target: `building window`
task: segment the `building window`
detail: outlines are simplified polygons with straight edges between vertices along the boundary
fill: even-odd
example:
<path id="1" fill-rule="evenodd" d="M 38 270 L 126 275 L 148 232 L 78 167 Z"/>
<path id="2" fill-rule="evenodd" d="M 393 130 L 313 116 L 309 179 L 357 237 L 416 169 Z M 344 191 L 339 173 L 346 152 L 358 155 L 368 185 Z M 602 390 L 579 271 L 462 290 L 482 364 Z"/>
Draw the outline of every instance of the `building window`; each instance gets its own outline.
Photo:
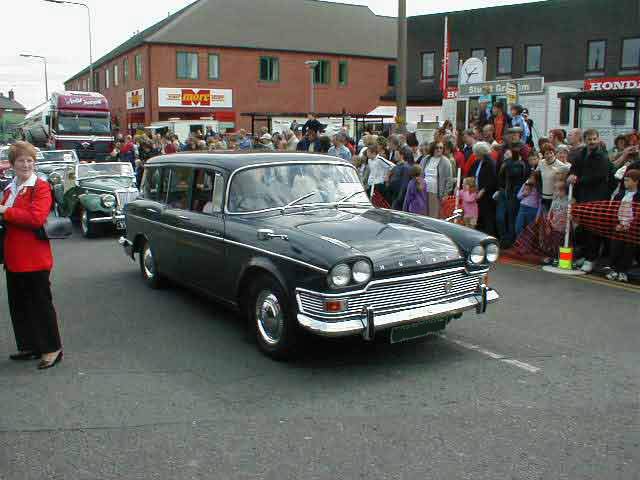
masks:
<path id="1" fill-rule="evenodd" d="M 625 126 L 627 122 L 627 102 L 618 100 L 612 102 L 611 118 L 611 126 Z"/>
<path id="2" fill-rule="evenodd" d="M 435 52 L 423 52 L 421 55 L 421 79 L 429 79 L 434 78 L 435 66 Z"/>
<path id="3" fill-rule="evenodd" d="M 76 84 L 76 91 L 80 91 L 81 86 L 80 85 L 80 81 L 77 81 Z"/>
<path id="4" fill-rule="evenodd" d="M 87 91 L 87 79 L 83 79 L 82 82 L 82 89 L 83 91 Z"/>
<path id="5" fill-rule="evenodd" d="M 100 91 L 100 73 L 99 71 L 95 71 L 94 74 L 93 83 L 92 87 L 93 91 L 98 92 Z"/>
<path id="6" fill-rule="evenodd" d="M 397 69 L 396 65 L 389 65 L 388 68 L 388 87 L 392 87 L 396 86 L 397 82 Z"/>
<path id="7" fill-rule="evenodd" d="M 220 78 L 219 63 L 219 54 L 208 54 L 208 78 L 213 80 L 217 80 Z"/>
<path id="8" fill-rule="evenodd" d="M 512 72 L 512 47 L 502 47 L 498 49 L 497 75 L 510 75 Z"/>
<path id="9" fill-rule="evenodd" d="M 605 67 L 606 44 L 606 40 L 596 40 L 594 41 L 588 41 L 588 47 L 587 72 L 593 72 L 604 71 Z"/>
<path id="10" fill-rule="evenodd" d="M 177 79 L 198 79 L 198 54 L 189 52 L 176 52 L 177 64 Z"/>
<path id="11" fill-rule="evenodd" d="M 542 49 L 542 45 L 529 45 L 525 47 L 525 73 L 540 73 L 542 70 L 541 65 Z"/>
<path id="12" fill-rule="evenodd" d="M 482 60 L 486 57 L 486 53 L 485 49 L 472 49 L 471 52 L 471 57 L 474 58 L 478 58 L 478 59 Z"/>
<path id="13" fill-rule="evenodd" d="M 623 69 L 636 69 L 640 68 L 640 38 L 631 38 L 623 40 L 621 67 Z"/>
<path id="14" fill-rule="evenodd" d="M 108 67 L 105 70 L 105 87 L 106 89 L 110 88 L 110 71 Z"/>
<path id="15" fill-rule="evenodd" d="M 113 80 L 114 86 L 118 86 L 119 84 L 119 68 L 118 64 L 114 64 L 113 69 Z"/>
<path id="16" fill-rule="evenodd" d="M 125 58 L 123 61 L 123 82 L 125 85 L 128 81 L 129 77 L 129 65 L 128 58 Z"/>
<path id="17" fill-rule="evenodd" d="M 320 60 L 318 64 L 314 69 L 314 84 L 329 84 L 330 82 L 331 73 L 330 62 L 327 60 Z"/>
<path id="18" fill-rule="evenodd" d="M 275 82 L 279 81 L 279 59 L 276 57 L 261 57 L 260 60 L 259 71 L 259 75 L 260 81 Z"/>
<path id="19" fill-rule="evenodd" d="M 459 51 L 449 51 L 449 62 L 448 77 L 457 77 L 459 73 Z"/>
<path id="20" fill-rule="evenodd" d="M 559 121 L 560 125 L 568 125 L 570 120 L 570 98 L 562 97 L 560 103 Z"/>
<path id="21" fill-rule="evenodd" d="M 142 56 L 141 54 L 137 54 L 134 58 L 135 78 L 137 80 L 142 80 L 143 75 Z"/>
<path id="22" fill-rule="evenodd" d="M 348 63 L 345 61 L 340 61 L 339 64 L 338 77 L 339 85 L 347 85 L 348 81 Z"/>

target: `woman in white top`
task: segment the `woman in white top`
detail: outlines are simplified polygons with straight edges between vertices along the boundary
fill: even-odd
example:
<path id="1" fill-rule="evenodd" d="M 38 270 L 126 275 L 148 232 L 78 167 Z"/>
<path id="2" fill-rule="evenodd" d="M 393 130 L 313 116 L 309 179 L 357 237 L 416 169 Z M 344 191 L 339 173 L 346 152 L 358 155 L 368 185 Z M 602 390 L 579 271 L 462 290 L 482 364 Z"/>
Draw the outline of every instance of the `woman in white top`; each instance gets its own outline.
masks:
<path id="1" fill-rule="evenodd" d="M 387 177 L 393 165 L 392 163 L 377 153 L 376 149 L 372 148 L 367 148 L 366 153 L 368 160 L 369 175 L 368 178 L 368 185 L 369 193 L 372 193 L 373 189 L 382 193 L 384 192 L 384 185 Z"/>
<path id="2" fill-rule="evenodd" d="M 545 211 L 549 211 L 554 194 L 555 175 L 559 172 L 565 173 L 569 171 L 569 166 L 557 160 L 555 155 L 556 153 L 556 148 L 551 143 L 547 143 L 542 146 L 541 151 L 544 159 L 538 163 L 537 169 L 540 173 L 542 182 L 542 201 Z"/>
<path id="3" fill-rule="evenodd" d="M 448 194 L 452 184 L 452 175 L 451 164 L 448 158 L 444 154 L 444 144 L 441 142 L 434 142 L 430 148 L 429 155 L 423 158 L 420 165 L 423 170 L 427 187 L 428 205 L 428 215 L 434 218 L 440 218 L 440 207 L 442 199 Z"/>

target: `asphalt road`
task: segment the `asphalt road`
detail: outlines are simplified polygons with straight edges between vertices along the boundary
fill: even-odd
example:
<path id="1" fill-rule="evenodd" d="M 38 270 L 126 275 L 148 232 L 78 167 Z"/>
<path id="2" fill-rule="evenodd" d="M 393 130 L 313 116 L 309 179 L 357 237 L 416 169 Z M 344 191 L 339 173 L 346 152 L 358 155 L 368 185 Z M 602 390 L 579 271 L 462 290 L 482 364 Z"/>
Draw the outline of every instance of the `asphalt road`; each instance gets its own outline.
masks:
<path id="1" fill-rule="evenodd" d="M 6 303 L 5 280 L 0 278 L 0 455 L 0 479 L 336 479 L 640 479 L 640 292 L 502 264 L 492 276 L 492 282 L 504 298 L 483 318 L 468 314 L 448 327 L 445 338 L 391 346 L 364 344 L 359 341 L 313 342 L 303 358 L 293 363 L 276 363 L 264 357 L 246 340 L 242 326 L 233 313 L 178 287 L 153 292 L 141 282 L 137 266 L 124 257 L 114 237 L 89 241 L 78 237 L 57 243 L 53 285 L 65 350 L 64 363 L 46 372 L 35 371 L 35 365 L 10 362 L 6 356 L 15 349 Z"/>

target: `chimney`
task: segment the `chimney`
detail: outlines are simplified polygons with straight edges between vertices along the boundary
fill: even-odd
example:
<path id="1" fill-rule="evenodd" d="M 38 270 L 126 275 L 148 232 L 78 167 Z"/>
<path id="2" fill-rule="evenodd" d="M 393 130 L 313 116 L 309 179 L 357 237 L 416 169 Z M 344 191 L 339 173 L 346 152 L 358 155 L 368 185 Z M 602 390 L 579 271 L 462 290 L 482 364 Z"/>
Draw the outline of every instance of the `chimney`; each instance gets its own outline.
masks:
<path id="1" fill-rule="evenodd" d="M 8 95 L 10 100 L 14 100 L 15 98 L 14 92 L 13 90 L 9 90 Z"/>

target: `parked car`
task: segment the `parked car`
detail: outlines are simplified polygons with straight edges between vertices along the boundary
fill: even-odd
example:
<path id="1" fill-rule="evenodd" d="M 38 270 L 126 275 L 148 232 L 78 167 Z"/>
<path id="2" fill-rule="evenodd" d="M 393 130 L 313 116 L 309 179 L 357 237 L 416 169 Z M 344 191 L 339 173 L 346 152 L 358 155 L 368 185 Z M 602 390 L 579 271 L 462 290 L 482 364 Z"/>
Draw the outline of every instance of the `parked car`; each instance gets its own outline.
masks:
<path id="1" fill-rule="evenodd" d="M 43 179 L 49 181 L 52 174 L 56 173 L 62 176 L 67 169 L 75 169 L 75 167 L 79 162 L 78 156 L 74 150 L 50 150 L 50 151 L 42 151 L 43 159 L 37 162 L 37 175 Z"/>
<path id="2" fill-rule="evenodd" d="M 484 314 L 488 304 L 499 300 L 498 292 L 488 286 L 488 271 L 499 255 L 495 238 L 452 223 L 396 211 L 373 208 L 352 165 L 332 157 L 310 154 L 224 154 L 179 154 L 157 157 L 147 162 L 140 197 L 125 207 L 126 235 L 119 240 L 131 259 L 137 254 L 143 280 L 153 288 L 159 288 L 169 278 L 237 308 L 247 318 L 262 351 L 276 358 L 284 358 L 296 351 L 301 329 L 323 336 L 360 335 L 368 341 L 379 335 L 393 343 L 419 337 L 444 329 L 450 321 L 470 309 Z"/>
<path id="3" fill-rule="evenodd" d="M 105 228 L 121 230 L 125 229 L 123 209 L 130 202 L 136 199 L 139 193 L 135 181 L 135 177 L 131 164 L 126 162 L 111 162 L 107 163 L 94 163 L 78 164 L 61 172 L 57 170 L 48 177 L 53 186 L 57 212 L 62 216 L 79 217 L 82 235 L 89 238 L 104 232 Z"/>

